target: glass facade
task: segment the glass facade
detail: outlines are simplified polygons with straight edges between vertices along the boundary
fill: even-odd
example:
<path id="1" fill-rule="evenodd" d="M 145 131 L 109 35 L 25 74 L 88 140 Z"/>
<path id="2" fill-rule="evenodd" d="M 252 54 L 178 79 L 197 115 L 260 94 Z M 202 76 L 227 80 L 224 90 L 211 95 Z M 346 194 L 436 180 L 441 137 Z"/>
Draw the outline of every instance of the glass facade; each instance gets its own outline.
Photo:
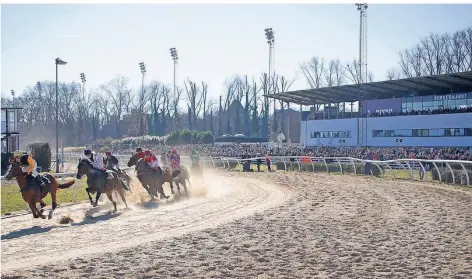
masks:
<path id="1" fill-rule="evenodd" d="M 466 136 L 472 136 L 472 128 L 435 128 L 433 129 L 412 129 L 390 130 L 372 130 L 373 137 L 443 137 Z"/>
<path id="2" fill-rule="evenodd" d="M 350 138 L 350 131 L 327 131 L 325 132 L 311 132 L 311 138 Z"/>
<path id="3" fill-rule="evenodd" d="M 457 109 L 469 107 L 472 107 L 472 93 L 456 93 L 458 94 L 440 95 L 429 96 L 411 97 L 402 97 L 402 112 L 416 111 L 421 110 L 451 109 Z"/>

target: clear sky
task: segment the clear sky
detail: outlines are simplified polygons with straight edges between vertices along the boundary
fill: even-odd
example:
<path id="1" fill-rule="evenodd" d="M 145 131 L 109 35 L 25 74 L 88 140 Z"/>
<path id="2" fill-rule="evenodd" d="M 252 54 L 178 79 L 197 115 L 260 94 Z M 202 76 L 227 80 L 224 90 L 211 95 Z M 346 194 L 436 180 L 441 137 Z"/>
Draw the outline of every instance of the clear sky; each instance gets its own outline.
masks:
<path id="1" fill-rule="evenodd" d="M 147 68 L 146 82 L 155 79 L 171 85 L 173 78 L 173 62 L 168 48 L 176 47 L 179 53 L 178 82 L 183 85 L 184 78 L 188 77 L 195 81 L 206 81 L 209 85 L 209 93 L 215 100 L 223 91 L 224 80 L 235 74 L 246 74 L 257 77 L 268 68 L 268 47 L 264 33 L 264 28 L 271 27 L 275 30 L 275 70 L 284 76 L 297 79 L 291 89 L 301 89 L 309 87 L 299 69 L 300 63 L 315 55 L 328 59 L 340 59 L 346 62 L 358 57 L 359 14 L 353 4 L 335 5 L 218 5 L 209 4 L 191 5 L 185 4 L 44 5 L 1 5 L 1 90 L 5 95 L 13 88 L 18 94 L 28 85 L 33 85 L 40 80 L 55 80 L 54 58 L 59 57 L 69 63 L 61 67 L 59 77 L 61 81 L 80 81 L 79 73 L 85 72 L 88 89 L 108 81 L 118 74 L 128 77 L 132 88 L 139 89 L 141 77 L 138 63 L 144 61 Z M 421 37 L 433 32 L 452 32 L 472 25 L 472 5 L 372 5 L 368 9 L 368 67 L 374 74 L 374 80 L 384 80 L 387 69 L 397 64 L 397 52 L 418 42 Z"/>

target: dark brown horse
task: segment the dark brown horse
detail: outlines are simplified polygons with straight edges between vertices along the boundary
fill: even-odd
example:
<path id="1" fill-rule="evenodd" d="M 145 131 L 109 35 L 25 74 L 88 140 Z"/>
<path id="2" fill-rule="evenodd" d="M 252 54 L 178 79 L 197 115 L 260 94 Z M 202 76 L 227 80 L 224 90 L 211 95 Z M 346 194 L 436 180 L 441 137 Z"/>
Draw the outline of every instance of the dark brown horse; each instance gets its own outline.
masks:
<path id="1" fill-rule="evenodd" d="M 23 198 L 25 202 L 27 202 L 32 212 L 34 218 L 40 218 L 45 219 L 45 216 L 41 213 L 43 213 L 43 209 L 39 210 L 36 206 L 37 203 L 40 202 L 49 194 L 51 195 L 52 203 L 52 210 L 49 212 L 48 219 L 52 219 L 53 213 L 57 206 L 56 197 L 56 193 L 58 189 L 65 189 L 71 187 L 75 182 L 75 180 L 71 180 L 64 183 L 60 185 L 55 177 L 48 173 L 44 175 L 48 180 L 45 187 L 41 191 L 40 186 L 33 182 L 27 183 L 27 180 L 20 167 L 17 163 L 12 162 L 9 167 L 8 171 L 5 175 L 5 179 L 9 180 L 16 177 Z"/>
<path id="2" fill-rule="evenodd" d="M 136 154 L 133 154 L 130 159 L 127 165 L 130 167 L 136 165 L 135 169 L 139 180 L 148 193 L 151 197 L 151 199 L 159 193 L 162 197 L 167 199 L 169 197 L 165 193 L 162 187 L 164 183 L 169 182 L 172 194 L 174 194 L 173 185 L 173 179 L 178 175 L 172 175 L 169 169 L 162 168 L 162 173 L 152 170 L 144 160 L 137 157 Z M 179 190 L 180 193 L 180 187 Z"/>
<path id="3" fill-rule="evenodd" d="M 128 207 L 125 197 L 124 191 L 127 187 L 124 182 L 119 179 L 117 173 L 112 171 L 107 171 L 106 175 L 99 170 L 92 167 L 92 166 L 87 159 L 82 159 L 79 163 L 77 167 L 77 178 L 80 179 L 83 175 L 87 175 L 87 183 L 88 187 L 86 189 L 91 205 L 97 206 L 99 198 L 102 192 L 105 192 L 108 198 L 114 206 L 114 210 L 116 213 L 117 209 L 116 203 L 113 199 L 113 191 L 117 191 L 125 205 L 127 209 Z M 96 193 L 96 200 L 94 203 L 92 200 L 91 194 Z"/>

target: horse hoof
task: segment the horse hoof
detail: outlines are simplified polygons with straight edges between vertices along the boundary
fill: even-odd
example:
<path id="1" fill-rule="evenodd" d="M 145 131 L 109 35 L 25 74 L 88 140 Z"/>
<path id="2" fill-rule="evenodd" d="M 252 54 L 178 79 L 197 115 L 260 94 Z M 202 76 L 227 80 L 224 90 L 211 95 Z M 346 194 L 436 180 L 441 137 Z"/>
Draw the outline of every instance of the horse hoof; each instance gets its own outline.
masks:
<path id="1" fill-rule="evenodd" d="M 43 219 L 45 219 L 47 217 L 43 215 L 39 216 Z"/>

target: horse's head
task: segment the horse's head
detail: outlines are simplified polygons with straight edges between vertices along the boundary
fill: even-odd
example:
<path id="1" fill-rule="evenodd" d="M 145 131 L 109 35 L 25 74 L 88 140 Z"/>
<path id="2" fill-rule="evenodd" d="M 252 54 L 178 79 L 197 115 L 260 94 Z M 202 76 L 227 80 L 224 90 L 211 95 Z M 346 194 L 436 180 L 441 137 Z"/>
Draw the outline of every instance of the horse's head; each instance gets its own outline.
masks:
<path id="1" fill-rule="evenodd" d="M 130 167 L 134 165 L 136 165 L 136 164 L 138 160 L 137 154 L 135 153 L 133 153 L 127 164 L 129 168 Z"/>
<path id="2" fill-rule="evenodd" d="M 10 165 L 8 167 L 7 171 L 4 176 L 6 180 L 10 180 L 15 177 L 21 176 L 23 173 L 19 164 L 15 162 L 11 161 Z"/>
<path id="3" fill-rule="evenodd" d="M 79 162 L 77 168 L 77 176 L 76 174 L 77 179 L 81 179 L 83 175 L 90 171 L 90 170 L 92 167 L 91 163 L 86 159 L 79 159 Z"/>

